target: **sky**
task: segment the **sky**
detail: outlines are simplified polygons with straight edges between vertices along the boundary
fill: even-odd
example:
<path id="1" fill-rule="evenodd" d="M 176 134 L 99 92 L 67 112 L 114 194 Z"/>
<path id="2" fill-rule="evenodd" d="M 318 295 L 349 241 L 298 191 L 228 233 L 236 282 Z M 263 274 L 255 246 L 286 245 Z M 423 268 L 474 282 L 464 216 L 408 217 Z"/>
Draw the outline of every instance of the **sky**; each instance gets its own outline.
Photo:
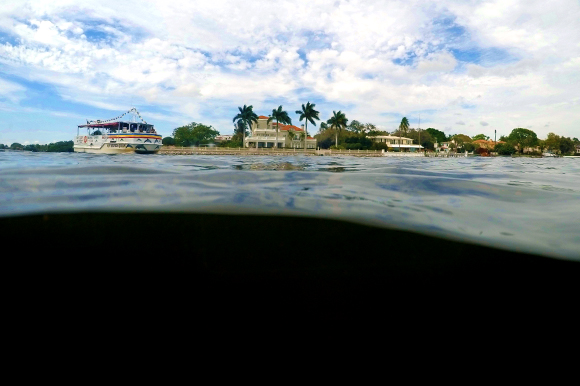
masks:
<path id="1" fill-rule="evenodd" d="M 0 0 L 0 143 L 46 143 L 71 140 L 86 119 L 112 119 L 135 106 L 148 123 L 152 123 L 163 136 L 170 136 L 174 128 L 195 122 L 211 125 L 222 134 L 231 134 L 238 107 L 251 104 L 258 115 L 268 115 L 281 104 L 297 126 L 301 123 L 294 112 L 307 102 L 315 103 L 323 122 L 340 109 L 349 120 L 375 124 L 381 130 L 394 131 L 405 116 L 412 127 L 435 128 L 450 134 L 508 135 L 516 127 L 530 128 L 544 139 L 549 132 L 580 138 L 580 0 L 470 0 L 406 1 L 248 0 L 244 1 L 72 0 L 28 1 Z"/>

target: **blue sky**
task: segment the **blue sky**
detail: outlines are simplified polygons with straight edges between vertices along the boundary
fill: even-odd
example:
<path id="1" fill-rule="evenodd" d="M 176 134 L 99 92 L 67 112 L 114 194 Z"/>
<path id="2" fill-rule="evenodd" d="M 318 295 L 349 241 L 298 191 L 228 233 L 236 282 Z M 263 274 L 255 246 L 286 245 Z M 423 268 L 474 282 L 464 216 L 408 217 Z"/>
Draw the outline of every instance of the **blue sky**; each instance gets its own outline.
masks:
<path id="1" fill-rule="evenodd" d="M 484 1 L 280 1 L 274 8 L 269 1 L 164 1 L 56 0 L 11 2 L 0 7 L 0 143 L 45 143 L 71 139 L 85 119 L 109 119 L 134 107 L 165 136 L 175 128 L 193 121 L 212 125 L 223 134 L 232 133 L 232 119 L 240 105 L 253 105 L 257 114 L 266 115 L 281 104 L 298 124 L 294 111 L 308 101 L 315 103 L 323 121 L 329 118 L 334 110 L 342 110 L 348 117 L 392 132 L 405 115 L 415 127 L 421 116 L 421 127 L 434 127 L 450 134 L 507 134 L 515 127 L 529 127 L 544 138 L 549 132 L 580 138 L 580 4 L 577 0 L 533 1 L 504 0 Z"/>

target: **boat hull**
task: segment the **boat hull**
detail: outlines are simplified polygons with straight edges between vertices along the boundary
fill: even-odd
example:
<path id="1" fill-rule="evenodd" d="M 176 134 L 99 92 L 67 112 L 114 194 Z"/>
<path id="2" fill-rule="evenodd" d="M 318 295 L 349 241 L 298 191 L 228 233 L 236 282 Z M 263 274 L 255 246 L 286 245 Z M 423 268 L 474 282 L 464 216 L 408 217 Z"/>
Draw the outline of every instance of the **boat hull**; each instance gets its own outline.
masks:
<path id="1" fill-rule="evenodd" d="M 91 136 L 77 136 L 74 141 L 74 151 L 78 152 L 100 154 L 117 154 L 128 153 L 151 154 L 157 153 L 162 148 L 162 136 L 155 134 L 140 134 L 129 133 L 125 134 L 118 134 Z"/>

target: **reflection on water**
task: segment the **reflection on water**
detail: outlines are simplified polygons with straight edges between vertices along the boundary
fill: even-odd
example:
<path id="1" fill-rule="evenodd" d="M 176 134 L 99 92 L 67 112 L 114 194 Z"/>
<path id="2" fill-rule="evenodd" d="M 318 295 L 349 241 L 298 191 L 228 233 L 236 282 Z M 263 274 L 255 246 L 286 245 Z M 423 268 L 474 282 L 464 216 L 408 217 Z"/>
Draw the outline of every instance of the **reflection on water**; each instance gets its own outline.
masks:
<path id="1" fill-rule="evenodd" d="M 550 159 L 504 158 L 408 158 L 309 157 L 301 156 L 279 157 L 105 155 L 66 153 L 37 153 L 0 151 L 0 215 L 88 210 L 253 213 L 269 215 L 301 215 L 343 219 L 437 235 L 449 238 L 515 250 L 580 260 L 580 233 L 577 228 L 580 217 L 580 160 L 561 158 Z M 316 228 L 306 232 L 315 238 Z"/>

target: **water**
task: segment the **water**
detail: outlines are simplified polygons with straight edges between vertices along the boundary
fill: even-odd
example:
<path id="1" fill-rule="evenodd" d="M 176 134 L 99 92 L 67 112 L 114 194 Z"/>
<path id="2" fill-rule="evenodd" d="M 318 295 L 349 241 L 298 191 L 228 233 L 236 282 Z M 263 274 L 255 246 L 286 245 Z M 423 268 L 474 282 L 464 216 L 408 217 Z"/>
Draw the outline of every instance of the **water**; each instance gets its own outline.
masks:
<path id="1" fill-rule="evenodd" d="M 560 158 L 399 158 L 224 156 L 98 155 L 70 153 L 40 153 L 0 151 L 0 216 L 88 211 L 221 213 L 308 216 L 346 220 L 382 227 L 405 230 L 509 250 L 580 261 L 580 159 Z M 316 237 L 316 229 L 305 229 L 307 236 Z"/>

